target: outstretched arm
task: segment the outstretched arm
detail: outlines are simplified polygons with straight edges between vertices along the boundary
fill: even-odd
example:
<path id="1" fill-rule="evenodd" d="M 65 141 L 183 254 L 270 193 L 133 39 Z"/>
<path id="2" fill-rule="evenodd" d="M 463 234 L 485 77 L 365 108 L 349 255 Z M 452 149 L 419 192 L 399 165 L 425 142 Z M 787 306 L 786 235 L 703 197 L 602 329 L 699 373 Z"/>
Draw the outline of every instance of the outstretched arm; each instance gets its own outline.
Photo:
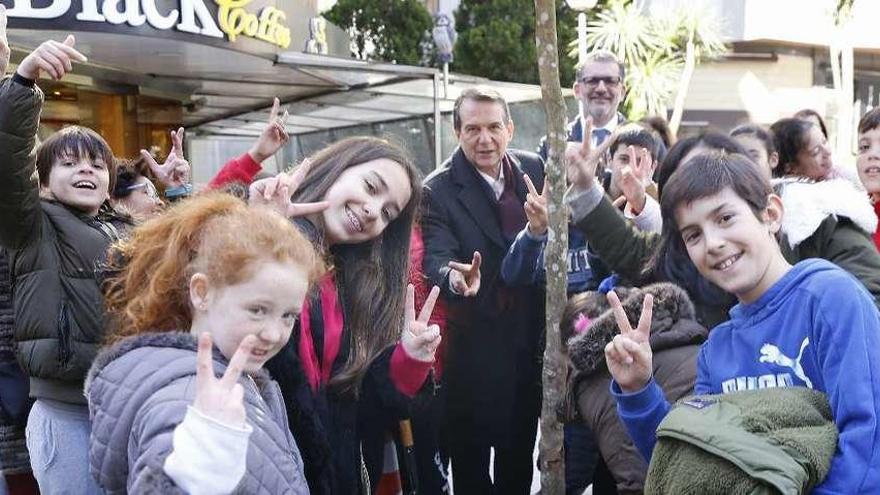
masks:
<path id="1" fill-rule="evenodd" d="M 286 130 L 285 125 L 288 118 L 288 113 L 286 109 L 280 117 L 280 100 L 275 97 L 266 126 L 260 136 L 250 149 L 244 154 L 227 162 L 209 183 L 208 188 L 217 189 L 233 182 L 239 182 L 249 186 L 256 176 L 262 169 L 261 163 L 278 152 L 282 146 L 289 141 L 289 136 Z"/>
<path id="2" fill-rule="evenodd" d="M 63 43 L 50 40 L 43 43 L 22 61 L 13 77 L 4 79 L 0 85 L 0 246 L 16 249 L 33 242 L 40 231 L 39 187 L 35 169 L 36 157 L 34 151 L 35 141 L 43 94 L 34 84 L 43 71 L 57 80 L 72 69 L 73 61 L 86 61 L 85 57 L 74 48 L 75 38 L 70 34 Z M 6 47 L 5 10 L 0 17 L 0 45 Z"/>

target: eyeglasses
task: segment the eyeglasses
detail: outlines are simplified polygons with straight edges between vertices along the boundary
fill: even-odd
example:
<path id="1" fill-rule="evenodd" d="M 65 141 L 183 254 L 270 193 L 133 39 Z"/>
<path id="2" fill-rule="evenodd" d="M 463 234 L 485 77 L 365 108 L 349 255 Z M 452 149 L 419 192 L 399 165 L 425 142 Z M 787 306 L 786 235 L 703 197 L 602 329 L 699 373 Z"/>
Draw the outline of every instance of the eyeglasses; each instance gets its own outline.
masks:
<path id="1" fill-rule="evenodd" d="M 140 189 L 144 189 L 144 193 L 151 199 L 159 199 L 159 194 L 152 182 L 147 181 L 147 182 L 140 183 L 132 185 L 127 188 L 128 191 L 134 191 Z"/>
<path id="2" fill-rule="evenodd" d="M 593 88 L 598 87 L 600 83 L 604 83 L 606 87 L 607 86 L 615 86 L 620 84 L 621 80 L 619 77 L 611 76 L 607 76 L 603 77 L 589 77 L 580 79 L 581 83 Z"/>

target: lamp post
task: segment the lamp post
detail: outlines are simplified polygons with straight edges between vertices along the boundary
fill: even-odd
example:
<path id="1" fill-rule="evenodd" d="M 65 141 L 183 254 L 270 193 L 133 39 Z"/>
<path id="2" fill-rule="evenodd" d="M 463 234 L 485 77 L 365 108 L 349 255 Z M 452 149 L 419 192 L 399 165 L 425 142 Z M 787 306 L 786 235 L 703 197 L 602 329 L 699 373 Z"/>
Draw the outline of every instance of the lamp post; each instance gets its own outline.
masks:
<path id="1" fill-rule="evenodd" d="M 578 65 L 580 66 L 585 61 L 587 49 L 586 45 L 587 25 L 587 19 L 586 12 L 596 6 L 598 0 L 566 0 L 567 5 L 572 9 L 578 12 L 578 24 L 577 28 L 578 42 Z"/>
<path id="2" fill-rule="evenodd" d="M 445 13 L 439 13 L 435 17 L 432 33 L 439 61 L 443 64 L 443 77 L 444 99 L 448 93 L 449 65 L 453 60 L 454 47 L 457 37 L 457 33 L 454 26 L 454 19 Z"/>

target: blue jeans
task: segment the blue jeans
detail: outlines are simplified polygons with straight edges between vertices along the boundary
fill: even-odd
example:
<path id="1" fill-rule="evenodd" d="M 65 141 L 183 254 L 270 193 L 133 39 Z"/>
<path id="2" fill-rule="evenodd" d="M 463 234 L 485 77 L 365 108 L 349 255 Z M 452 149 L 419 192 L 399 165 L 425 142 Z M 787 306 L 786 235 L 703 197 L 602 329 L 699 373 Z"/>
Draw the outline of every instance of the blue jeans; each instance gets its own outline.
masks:
<path id="1" fill-rule="evenodd" d="M 35 403 L 28 417 L 26 432 L 26 440 L 34 476 L 43 495 L 67 494 L 88 495 L 99 495 L 103 493 L 90 473 L 89 462 L 89 448 L 90 426 L 88 407 L 83 405 L 68 404 L 39 398 Z"/>

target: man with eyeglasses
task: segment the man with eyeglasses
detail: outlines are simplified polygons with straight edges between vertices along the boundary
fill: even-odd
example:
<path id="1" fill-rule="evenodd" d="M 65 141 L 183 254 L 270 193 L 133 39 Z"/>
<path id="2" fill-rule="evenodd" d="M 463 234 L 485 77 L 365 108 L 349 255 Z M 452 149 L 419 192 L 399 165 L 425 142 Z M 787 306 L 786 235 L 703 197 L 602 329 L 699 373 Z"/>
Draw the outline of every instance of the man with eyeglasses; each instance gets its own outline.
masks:
<path id="1" fill-rule="evenodd" d="M 613 53 L 603 50 L 597 50 L 588 54 L 583 64 L 577 69 L 575 82 L 573 88 L 581 109 L 578 116 L 568 124 L 568 141 L 582 142 L 586 116 L 592 117 L 593 130 L 590 138 L 594 147 L 604 143 L 618 127 L 627 120 L 618 110 L 626 89 L 624 84 L 625 72 L 624 66 Z M 546 160 L 548 151 L 545 137 L 539 145 L 539 154 Z"/>
<path id="2" fill-rule="evenodd" d="M 602 144 L 626 118 L 617 110 L 625 91 L 624 79 L 625 71 L 623 64 L 611 52 L 603 51 L 593 51 L 587 58 L 585 62 L 577 71 L 577 78 L 574 84 L 574 92 L 582 107 L 581 113 L 571 127 L 569 141 L 583 141 L 584 120 L 587 116 L 592 117 L 593 129 L 591 139 L 594 146 Z M 580 138 L 575 138 L 573 134 L 578 134 Z"/>

